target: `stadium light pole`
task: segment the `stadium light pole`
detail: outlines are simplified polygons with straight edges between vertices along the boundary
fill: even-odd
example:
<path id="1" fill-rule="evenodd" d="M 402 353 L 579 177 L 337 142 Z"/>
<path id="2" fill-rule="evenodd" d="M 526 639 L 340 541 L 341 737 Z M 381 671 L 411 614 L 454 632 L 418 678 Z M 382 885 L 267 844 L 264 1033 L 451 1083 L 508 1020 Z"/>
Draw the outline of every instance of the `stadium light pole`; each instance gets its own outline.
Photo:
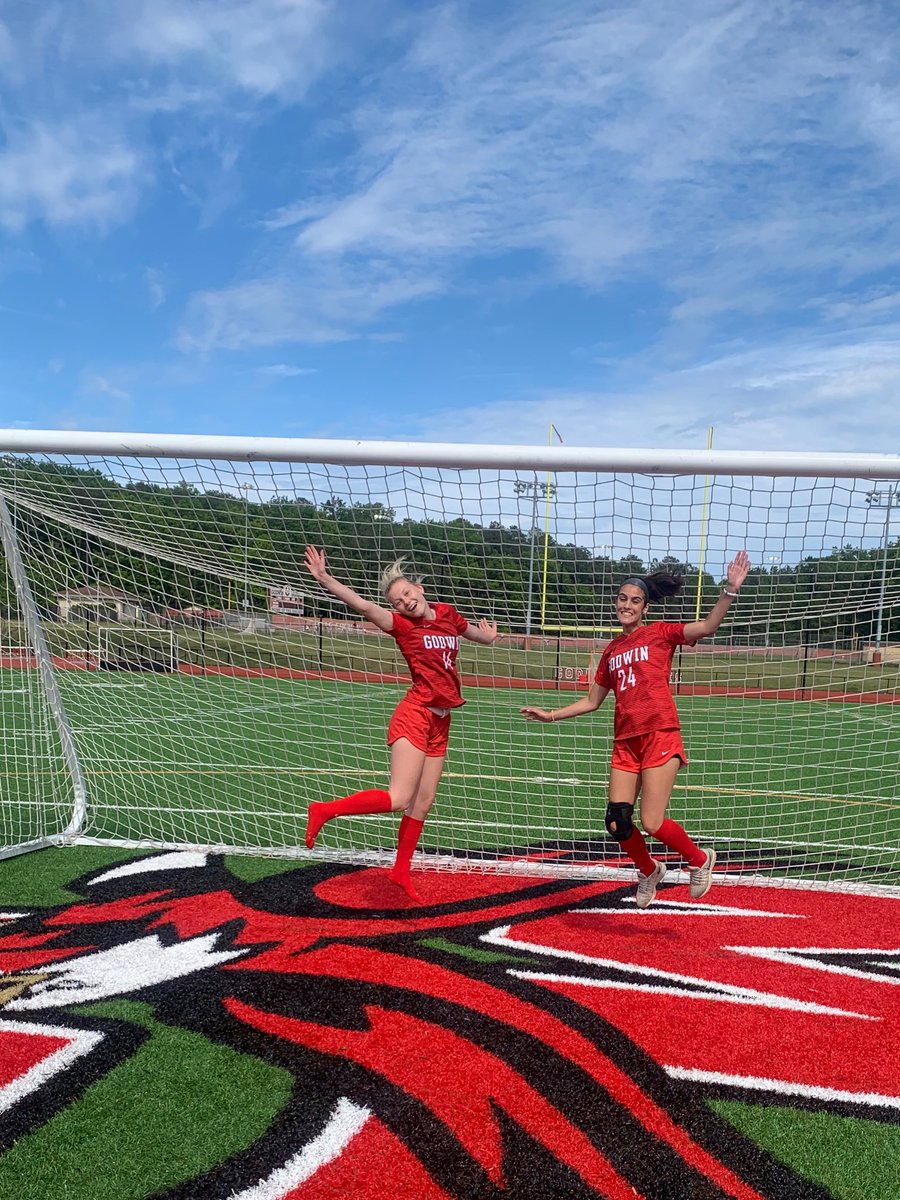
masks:
<path id="1" fill-rule="evenodd" d="M 532 629 L 533 605 L 533 590 L 535 547 L 535 536 L 537 521 L 537 506 L 539 498 L 545 498 L 554 496 L 556 492 L 556 485 L 551 483 L 543 482 L 536 480 L 530 481 L 516 481 L 514 485 L 515 492 L 519 495 L 531 494 L 532 498 L 532 510 L 530 534 L 529 565 L 529 572 L 527 589 L 526 636 L 530 636 Z"/>
<path id="2" fill-rule="evenodd" d="M 864 499 L 870 507 L 885 507 L 885 515 L 881 570 L 873 662 L 880 664 L 883 627 L 883 614 L 886 586 L 888 552 L 890 532 L 890 515 L 892 506 L 900 504 L 900 487 L 890 486 L 884 489 L 869 491 Z"/>
<path id="3" fill-rule="evenodd" d="M 777 555 L 769 555 L 765 560 L 771 564 L 770 569 L 770 577 L 769 600 L 767 607 L 765 633 L 765 645 L 768 649 L 770 637 L 771 618 L 775 592 L 774 581 L 774 574 L 776 565 L 780 565 L 781 557 Z"/>
<path id="4" fill-rule="evenodd" d="M 249 493 L 254 490 L 254 485 L 250 483 L 243 483 L 239 485 L 244 492 L 244 556 L 244 576 L 243 607 L 245 614 L 249 607 Z"/>
<path id="5" fill-rule="evenodd" d="M 607 569 L 609 567 L 610 585 L 612 582 L 612 564 L 611 557 L 613 550 L 613 545 L 609 543 L 603 543 L 595 548 L 595 552 L 599 551 L 604 559 L 604 563 L 601 575 L 601 596 L 605 590 Z"/>
<path id="6" fill-rule="evenodd" d="M 376 545 L 376 562 L 380 567 L 381 545 L 381 523 L 392 520 L 386 513 L 376 512 L 372 514 L 375 525 Z"/>

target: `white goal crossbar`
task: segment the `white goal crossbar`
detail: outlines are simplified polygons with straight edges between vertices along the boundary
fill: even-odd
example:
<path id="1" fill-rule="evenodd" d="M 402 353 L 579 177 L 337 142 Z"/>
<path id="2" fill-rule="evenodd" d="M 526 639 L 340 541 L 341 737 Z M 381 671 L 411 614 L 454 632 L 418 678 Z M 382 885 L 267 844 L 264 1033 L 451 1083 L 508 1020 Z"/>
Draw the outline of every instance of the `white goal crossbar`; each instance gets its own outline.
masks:
<path id="1" fill-rule="evenodd" d="M 392 441 L 149 434 L 0 429 L 0 453 L 60 455 L 90 458 L 187 458 L 242 462 L 401 466 L 613 473 L 802 477 L 888 479 L 900 480 L 900 455 L 866 454 L 661 449 L 416 442 Z"/>

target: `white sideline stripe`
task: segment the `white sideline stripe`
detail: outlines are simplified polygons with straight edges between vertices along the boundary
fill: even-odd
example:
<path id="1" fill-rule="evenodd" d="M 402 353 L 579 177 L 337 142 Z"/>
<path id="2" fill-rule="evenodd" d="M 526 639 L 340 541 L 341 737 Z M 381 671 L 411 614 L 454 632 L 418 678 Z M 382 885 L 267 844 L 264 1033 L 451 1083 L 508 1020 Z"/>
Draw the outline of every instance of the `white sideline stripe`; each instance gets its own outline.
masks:
<path id="1" fill-rule="evenodd" d="M 696 1069 L 665 1066 L 664 1070 L 673 1078 L 687 1081 L 772 1092 L 779 1095 L 800 1097 L 835 1102 L 843 1102 L 893 1108 L 900 1108 L 900 1098 L 865 1092 L 853 1092 L 762 1077 L 733 1075 Z"/>
<path id="2" fill-rule="evenodd" d="M 28 1022 L 2 1020 L 0 1024 L 0 1033 L 7 1032 L 45 1037 L 54 1036 L 69 1039 L 68 1044 L 60 1048 L 0 1089 L 0 1112 L 7 1111 L 24 1097 L 37 1090 L 52 1076 L 69 1067 L 75 1060 L 92 1050 L 104 1037 L 104 1033 Z"/>
<path id="3" fill-rule="evenodd" d="M 67 681 L 67 686 L 73 685 L 90 689 L 99 688 L 132 689 L 135 688 L 145 688 L 149 685 L 143 681 L 116 681 L 101 679 L 99 680 L 73 680 Z"/>
<path id="4" fill-rule="evenodd" d="M 345 1097 L 341 1096 L 324 1130 L 265 1179 L 245 1190 L 230 1193 L 228 1200 L 279 1200 L 308 1179 L 323 1166 L 337 1158 L 361 1129 L 371 1114 L 371 1110 L 355 1105 Z"/>
<path id="5" fill-rule="evenodd" d="M 150 773 L 201 773 L 206 770 L 214 770 L 218 773 L 249 771 L 278 773 L 287 772 L 301 776 L 332 775 L 336 774 L 364 776 L 384 773 L 373 771 L 371 767 L 332 765 L 328 767 L 287 767 L 269 764 L 229 763 L 226 767 L 219 762 L 199 763 L 195 762 L 189 767 L 168 767 L 151 763 Z M 813 795 L 797 792 L 768 791 L 761 789 L 720 788 L 713 785 L 685 785 L 681 790 L 760 799 L 782 799 L 809 802 L 819 801 L 857 807 L 873 806 L 894 809 L 896 800 L 876 797 L 850 798 L 826 794 Z M 516 783 L 525 785 L 542 784 L 584 787 L 594 787 L 599 791 L 605 789 L 607 782 L 573 777 L 558 777 L 494 774 L 445 770 L 442 777 L 467 781 Z M 141 774 L 147 768 L 131 765 L 114 769 L 104 768 L 102 773 L 129 776 Z M 79 727 L 78 733 L 106 731 L 104 726 Z M 185 720 L 186 716 L 178 715 L 167 720 Z M 155 726 L 160 723 L 147 721 Z"/>

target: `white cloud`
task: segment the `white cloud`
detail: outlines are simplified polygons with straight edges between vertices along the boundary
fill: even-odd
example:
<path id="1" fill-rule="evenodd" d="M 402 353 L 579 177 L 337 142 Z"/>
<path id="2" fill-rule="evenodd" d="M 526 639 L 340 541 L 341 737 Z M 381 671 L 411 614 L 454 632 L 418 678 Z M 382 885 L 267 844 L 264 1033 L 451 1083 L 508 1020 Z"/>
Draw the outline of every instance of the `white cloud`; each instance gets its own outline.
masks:
<path id="1" fill-rule="evenodd" d="M 300 280 L 286 271 L 221 290 L 201 293 L 193 297 L 177 342 L 183 350 L 207 353 L 215 349 L 235 350 L 293 342 L 315 344 L 346 340 L 389 308 L 441 292 L 439 280 L 426 276 L 394 274 L 386 263 L 379 275 L 377 267 L 343 272 L 326 262 Z"/>
<path id="2" fill-rule="evenodd" d="M 4 76 L 17 81 L 21 79 L 21 75 L 17 59 L 15 40 L 5 22 L 0 22 L 0 72 Z"/>
<path id="3" fill-rule="evenodd" d="M 81 125 L 66 123 L 53 126 L 37 121 L 30 125 L 12 124 L 6 128 L 6 144 L 0 152 L 0 223 L 10 231 L 20 231 L 30 220 L 39 219 L 55 224 L 90 225 L 103 229 L 123 221 L 131 212 L 136 199 L 142 164 L 136 151 L 121 140 L 113 130 L 89 123 Z"/>
<path id="4" fill-rule="evenodd" d="M 86 372 L 82 378 L 81 389 L 84 395 L 105 396 L 115 401 L 124 402 L 129 402 L 131 397 L 128 391 L 114 383 L 106 376 L 93 372 Z"/>
<path id="5" fill-rule="evenodd" d="M 262 97 L 283 93 L 300 97 L 328 62 L 328 26 L 334 5 L 326 0 L 134 0 L 110 32 L 109 43 L 114 53 L 127 60 L 136 56 L 151 64 L 182 72 L 182 77 L 161 92 L 163 108 L 177 96 L 179 104 L 204 103 L 224 89 L 237 89 Z"/>
<path id="6" fill-rule="evenodd" d="M 569 444 L 584 446 L 706 448 L 708 428 L 713 426 L 716 449 L 839 451 L 900 453 L 900 415 L 896 400 L 900 385 L 900 325 L 879 330 L 878 337 L 851 339 L 812 337 L 802 342 L 782 342 L 723 356 L 684 370 L 643 369 L 644 381 L 626 389 L 613 386 L 603 392 L 559 392 L 429 415 L 396 436 L 412 436 L 427 440 L 446 440 L 449 426 L 459 431 L 456 441 L 544 444 L 551 421 Z"/>
<path id="7" fill-rule="evenodd" d="M 281 363 L 262 366 L 257 369 L 259 373 L 276 378 L 290 378 L 314 374 L 316 373 L 317 368 L 304 368 L 289 364 Z"/>
<path id="8" fill-rule="evenodd" d="M 155 268 L 149 267 L 144 270 L 144 281 L 147 288 L 151 308 L 155 310 L 165 303 L 166 295 L 162 272 Z"/>
<path id="9" fill-rule="evenodd" d="M 850 319 L 858 323 L 876 321 L 882 317 L 894 318 L 896 309 L 900 308 L 900 291 L 886 288 L 878 288 L 857 296 L 851 294 L 840 298 L 824 297 L 810 301 L 810 306 L 819 309 L 826 318 L 835 321 L 842 321 Z"/>
<path id="10" fill-rule="evenodd" d="M 329 42 L 332 0 L 137 0 L 127 5 L 111 5 L 105 0 L 76 0 L 71 5 L 21 6 L 0 23 L 0 77 L 7 83 L 0 135 L 0 226 L 15 234 L 36 219 L 52 225 L 92 226 L 103 232 L 131 217 L 143 186 L 153 181 L 158 162 L 176 149 L 190 163 L 200 150 L 218 161 L 219 183 L 206 163 L 200 177 L 208 182 L 210 197 L 201 199 L 204 210 L 215 218 L 232 198 L 221 185 L 240 152 L 227 131 L 236 128 L 245 132 L 257 106 L 271 99 L 295 103 L 342 51 Z M 181 119 L 171 132 L 150 123 L 159 116 Z"/>
<path id="11" fill-rule="evenodd" d="M 193 297 L 178 341 L 182 349 L 204 353 L 214 348 L 237 349 L 288 342 L 320 343 L 341 340 L 347 335 L 305 308 L 302 298 L 286 279 L 276 277 L 268 280 L 262 279 L 216 291 L 202 292 Z"/>
<path id="12" fill-rule="evenodd" d="M 262 225 L 272 236 L 293 230 L 293 254 L 284 255 L 281 288 L 305 309 L 309 273 L 318 277 L 314 305 L 321 314 L 336 300 L 347 330 L 409 300 L 463 288 L 471 264 L 523 253 L 543 284 L 567 283 L 597 293 L 620 279 L 655 279 L 670 290 L 680 338 L 688 323 L 713 323 L 729 312 L 773 312 L 796 294 L 798 310 L 808 300 L 809 274 L 831 272 L 846 282 L 897 261 L 893 197 L 900 182 L 900 165 L 891 150 L 888 96 L 897 88 L 899 55 L 885 52 L 897 33 L 867 5 L 842 5 L 839 20 L 827 20 L 801 0 L 777 8 L 744 4 L 642 0 L 623 9 L 573 2 L 482 22 L 468 21 L 450 5 L 405 17 L 412 32 L 405 55 L 374 71 L 351 116 L 356 152 L 342 159 L 328 186 L 279 206 Z M 346 304 L 349 281 L 377 295 L 360 307 Z M 269 334 L 272 344 L 299 336 L 277 316 Z M 217 344 L 212 329 L 203 344 Z"/>

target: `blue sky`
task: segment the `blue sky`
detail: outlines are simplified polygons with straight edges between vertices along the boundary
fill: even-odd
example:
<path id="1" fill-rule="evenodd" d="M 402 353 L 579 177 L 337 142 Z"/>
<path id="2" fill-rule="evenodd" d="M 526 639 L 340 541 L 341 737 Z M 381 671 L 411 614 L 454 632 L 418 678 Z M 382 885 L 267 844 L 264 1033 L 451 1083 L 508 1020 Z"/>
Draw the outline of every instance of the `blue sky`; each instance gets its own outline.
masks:
<path id="1" fill-rule="evenodd" d="M 718 449 L 900 450 L 900 9 L 888 2 L 665 0 L 456 3 L 307 0 L 7 0 L 0 9 L 0 327 L 4 331 L 0 426 L 260 435 L 545 443 L 551 420 L 572 445 L 703 447 L 711 424 Z"/>

